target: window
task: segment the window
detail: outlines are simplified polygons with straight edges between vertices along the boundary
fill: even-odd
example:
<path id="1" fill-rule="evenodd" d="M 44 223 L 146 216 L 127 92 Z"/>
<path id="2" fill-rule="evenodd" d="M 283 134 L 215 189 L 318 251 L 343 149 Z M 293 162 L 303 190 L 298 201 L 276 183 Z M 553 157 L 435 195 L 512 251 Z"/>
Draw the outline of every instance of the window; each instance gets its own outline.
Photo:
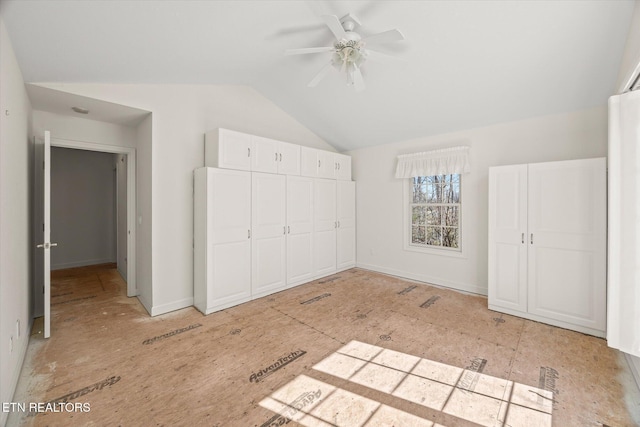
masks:
<path id="1" fill-rule="evenodd" d="M 410 227 L 408 245 L 419 248 L 434 248 L 461 251 L 461 179 L 460 174 L 447 174 L 431 176 L 420 176 L 409 179 L 410 187 L 409 202 Z"/>

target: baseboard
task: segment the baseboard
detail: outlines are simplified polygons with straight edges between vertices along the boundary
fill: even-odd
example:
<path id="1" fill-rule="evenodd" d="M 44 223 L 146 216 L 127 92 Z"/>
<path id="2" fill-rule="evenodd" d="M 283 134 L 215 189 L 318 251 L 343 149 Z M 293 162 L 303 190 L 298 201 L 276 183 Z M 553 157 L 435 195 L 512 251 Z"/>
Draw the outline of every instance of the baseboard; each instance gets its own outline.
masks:
<path id="1" fill-rule="evenodd" d="M 487 296 L 487 288 L 480 287 L 475 285 L 457 283 L 439 278 L 421 274 L 417 274 L 369 264 L 358 262 L 356 266 L 360 268 L 404 278 L 438 286 L 454 289 L 460 291 Z"/>
<path id="2" fill-rule="evenodd" d="M 142 295 L 137 295 L 138 300 L 148 313 L 150 316 L 152 312 L 152 306 L 151 302 L 146 300 Z"/>
<path id="3" fill-rule="evenodd" d="M 636 383 L 636 385 L 640 391 L 640 358 L 630 355 L 626 353 L 623 353 L 627 361 Z"/>
<path id="4" fill-rule="evenodd" d="M 64 263 L 52 264 L 51 266 L 51 270 L 57 270 L 95 265 L 113 263 L 117 260 L 110 258 L 105 258 L 103 259 L 99 259 L 83 260 Z"/>
<path id="5" fill-rule="evenodd" d="M 177 310 L 193 306 L 194 302 L 193 297 L 190 297 L 177 301 L 166 304 L 151 307 L 151 316 L 156 316 L 171 312 Z"/>
<path id="6" fill-rule="evenodd" d="M 27 351 L 30 336 L 33 325 L 33 317 L 29 322 L 28 326 L 21 335 L 25 339 L 22 339 L 18 348 L 16 349 L 19 351 L 18 356 L 19 364 L 18 362 L 11 375 L 11 380 L 9 384 L 8 383 L 10 395 L 6 397 L 2 395 L 2 402 L 13 402 L 17 386 L 25 359 Z M 0 411 L 0 426 L 4 426 L 6 424 L 9 414 L 9 412 Z"/>

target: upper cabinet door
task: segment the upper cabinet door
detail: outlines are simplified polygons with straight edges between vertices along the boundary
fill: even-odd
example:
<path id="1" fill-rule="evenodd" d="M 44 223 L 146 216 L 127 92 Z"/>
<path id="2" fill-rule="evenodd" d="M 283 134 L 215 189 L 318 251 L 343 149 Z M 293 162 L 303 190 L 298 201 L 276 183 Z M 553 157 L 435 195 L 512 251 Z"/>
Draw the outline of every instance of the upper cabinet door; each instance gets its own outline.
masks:
<path id="1" fill-rule="evenodd" d="M 224 129 L 216 129 L 205 134 L 205 166 L 249 171 L 251 168 L 251 155 L 252 137 L 251 135 Z"/>
<path id="2" fill-rule="evenodd" d="M 257 172 L 278 173 L 278 149 L 280 142 L 272 139 L 256 136 L 252 136 L 251 170 Z"/>
<path id="3" fill-rule="evenodd" d="M 334 156 L 336 168 L 336 178 L 339 180 L 346 180 L 351 181 L 351 157 L 347 155 L 339 154 L 335 153 Z"/>
<path id="4" fill-rule="evenodd" d="M 335 153 L 327 151 L 321 150 L 317 150 L 317 159 L 318 177 L 321 178 L 335 179 L 336 175 L 337 166 L 334 159 L 334 155 Z"/>
<path id="5" fill-rule="evenodd" d="M 288 175 L 300 175 L 300 152 L 301 148 L 299 145 L 283 142 L 279 142 L 278 147 L 278 173 Z"/>
<path id="6" fill-rule="evenodd" d="M 302 176 L 313 177 L 318 177 L 318 154 L 317 154 L 319 150 L 307 147 L 300 147 L 300 171 Z"/>

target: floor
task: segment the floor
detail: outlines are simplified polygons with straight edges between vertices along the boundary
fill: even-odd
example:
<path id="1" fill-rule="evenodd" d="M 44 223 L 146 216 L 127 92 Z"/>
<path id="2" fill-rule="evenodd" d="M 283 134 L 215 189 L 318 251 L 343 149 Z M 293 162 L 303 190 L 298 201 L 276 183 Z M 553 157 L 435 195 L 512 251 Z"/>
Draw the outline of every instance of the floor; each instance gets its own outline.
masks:
<path id="1" fill-rule="evenodd" d="M 52 338 L 43 340 L 41 322 L 35 322 L 22 374 L 14 401 L 24 404 L 9 415 L 9 425 L 42 426 L 108 425 L 309 426 L 635 426 L 640 418 L 640 394 L 621 354 L 607 347 L 605 340 L 487 310 L 487 299 L 358 269 L 354 269 L 206 316 L 191 308 L 151 318 L 135 298 L 126 298 L 126 286 L 113 265 L 105 265 L 52 272 Z"/>

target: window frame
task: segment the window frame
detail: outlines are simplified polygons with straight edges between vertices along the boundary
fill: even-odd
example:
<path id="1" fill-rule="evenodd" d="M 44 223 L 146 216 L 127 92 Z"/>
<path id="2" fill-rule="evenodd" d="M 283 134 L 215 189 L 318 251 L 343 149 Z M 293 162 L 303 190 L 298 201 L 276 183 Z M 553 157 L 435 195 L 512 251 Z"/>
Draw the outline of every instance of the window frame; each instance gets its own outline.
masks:
<path id="1" fill-rule="evenodd" d="M 463 199 L 464 185 L 463 180 L 463 174 L 455 174 L 459 175 L 460 185 L 460 202 L 455 205 L 459 205 L 458 214 L 458 225 L 459 247 L 457 248 L 412 243 L 412 214 L 413 194 L 413 178 L 403 179 L 404 190 L 403 192 L 404 216 L 403 224 L 404 230 L 404 250 L 414 252 L 461 258 L 466 258 L 464 250 L 465 246 L 464 240 L 463 215 L 464 204 Z M 453 174 L 440 174 L 443 175 L 455 175 Z M 433 204 L 437 206 L 442 204 Z"/>

